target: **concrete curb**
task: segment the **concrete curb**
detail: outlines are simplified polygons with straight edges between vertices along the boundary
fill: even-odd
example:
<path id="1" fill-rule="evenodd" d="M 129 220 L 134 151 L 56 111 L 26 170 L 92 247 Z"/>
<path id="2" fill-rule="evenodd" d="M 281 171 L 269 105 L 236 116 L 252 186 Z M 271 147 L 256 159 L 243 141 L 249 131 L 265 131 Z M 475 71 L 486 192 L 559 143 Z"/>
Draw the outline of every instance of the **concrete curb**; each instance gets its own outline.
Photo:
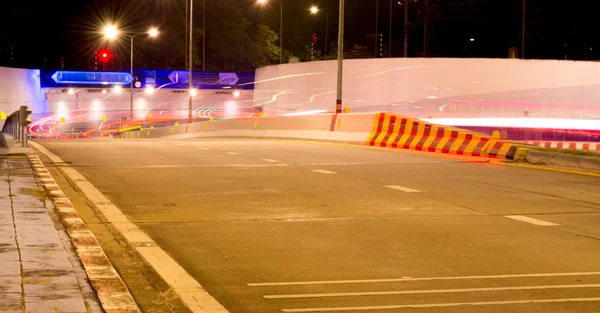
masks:
<path id="1" fill-rule="evenodd" d="M 110 262 L 96 238 L 78 214 L 70 201 L 62 191 L 36 154 L 31 153 L 27 156 L 36 174 L 55 206 L 57 214 L 68 233 L 90 281 L 96 292 L 103 308 L 106 313 L 141 313 L 141 312 L 125 284 Z"/>
<path id="2" fill-rule="evenodd" d="M 548 165 L 594 170 L 600 170 L 600 157 L 581 156 L 568 154 L 541 151 L 534 149 L 528 149 L 525 160 L 531 164 Z"/>

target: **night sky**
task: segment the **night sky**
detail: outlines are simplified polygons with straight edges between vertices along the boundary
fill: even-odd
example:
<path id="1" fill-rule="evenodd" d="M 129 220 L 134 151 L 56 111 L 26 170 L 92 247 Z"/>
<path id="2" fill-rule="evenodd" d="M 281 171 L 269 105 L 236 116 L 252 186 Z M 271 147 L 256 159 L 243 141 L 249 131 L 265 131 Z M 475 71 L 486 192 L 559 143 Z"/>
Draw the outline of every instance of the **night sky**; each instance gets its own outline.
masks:
<path id="1" fill-rule="evenodd" d="M 186 0 L 82 0 L 74 1 L 21 0 L 17 1 L 3 1 L 0 17 L 0 65 L 33 68 L 60 68 L 60 58 L 65 59 L 65 68 L 85 70 L 94 68 L 93 54 L 105 44 L 98 32 L 103 21 L 119 21 L 129 31 L 141 32 L 151 25 L 158 25 L 162 30 L 160 38 L 153 43 L 143 39 L 136 43 L 136 64 L 146 67 L 161 68 L 180 67 L 169 60 L 183 52 L 185 45 Z M 522 0 L 430 0 L 429 18 L 430 32 L 430 57 L 477 57 L 506 58 L 510 47 L 521 47 Z M 575 60 L 596 59 L 596 49 L 600 49 L 600 36 L 596 35 L 595 8 L 590 1 L 580 1 L 568 5 L 546 0 L 527 0 L 526 58 L 561 59 L 565 57 Z M 312 3 L 329 13 L 329 41 L 333 46 L 337 37 L 338 0 L 282 0 L 284 7 L 284 48 L 296 55 L 306 45 L 310 45 L 312 32 L 319 37 L 318 48 L 324 49 L 325 21 L 324 15 L 314 16 L 307 11 Z M 369 36 L 375 33 L 375 10 L 377 0 L 346 0 L 346 52 L 357 44 L 374 48 L 374 40 Z M 265 24 L 279 34 L 279 7 L 274 3 L 268 8 L 258 8 L 255 0 L 218 0 L 235 4 L 248 22 Z M 409 3 L 409 55 L 415 57 L 422 56 L 424 0 Z M 403 6 L 393 0 L 392 57 L 401 57 L 403 48 Z M 389 21 L 389 0 L 379 0 L 379 32 L 383 34 L 385 51 L 388 47 Z M 127 43 L 114 47 L 112 69 L 121 70 L 127 68 L 129 48 Z M 207 0 L 207 10 L 211 11 L 207 24 L 222 18 L 224 13 L 217 13 L 215 0 Z M 195 9 L 196 28 L 202 26 L 202 0 L 196 0 Z M 206 37 L 210 41 L 210 31 Z"/>

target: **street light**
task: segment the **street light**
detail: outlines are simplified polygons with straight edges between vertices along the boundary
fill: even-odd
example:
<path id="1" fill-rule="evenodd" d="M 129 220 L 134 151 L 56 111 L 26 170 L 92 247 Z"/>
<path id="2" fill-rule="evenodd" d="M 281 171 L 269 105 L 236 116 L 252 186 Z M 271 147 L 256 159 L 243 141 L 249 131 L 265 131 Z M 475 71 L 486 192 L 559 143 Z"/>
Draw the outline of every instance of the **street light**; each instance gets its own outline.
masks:
<path id="1" fill-rule="evenodd" d="M 280 10 L 280 32 L 279 36 L 280 44 L 280 64 L 284 63 L 283 62 L 283 46 L 282 48 L 283 42 L 283 4 L 281 0 L 279 0 Z M 263 5 L 267 4 L 269 0 L 257 0 L 258 5 Z"/>
<path id="2" fill-rule="evenodd" d="M 343 50 L 344 28 L 344 12 L 345 4 L 344 0 L 339 0 L 339 13 L 338 36 L 338 48 L 337 52 L 338 56 L 337 75 L 336 100 L 336 114 L 337 114 L 342 112 L 342 97 L 343 75 L 343 56 L 344 48 Z"/>
<path id="3" fill-rule="evenodd" d="M 409 25 L 408 21 L 409 11 L 409 1 L 415 2 L 418 0 L 404 0 L 402 1 L 398 1 L 398 4 L 403 5 L 404 5 L 404 50 L 403 54 L 405 58 L 408 57 L 408 29 Z M 428 8 L 428 1 L 426 1 L 426 11 Z M 425 36 L 427 36 L 427 29 L 425 32 Z M 426 45 L 427 40 L 426 38 L 424 45 Z M 390 37 L 390 45 L 391 43 L 391 35 Z M 427 15 L 427 10 L 426 12 L 426 17 Z M 427 24 L 427 22 L 424 23 Z M 424 51 L 425 53 L 425 48 Z"/>
<path id="4" fill-rule="evenodd" d="M 119 32 L 117 28 L 115 26 L 109 25 L 110 26 L 106 26 L 103 32 L 105 37 L 110 40 L 114 39 L 118 36 Z"/>
<path id="5" fill-rule="evenodd" d="M 134 38 L 138 36 L 145 35 L 153 38 L 158 37 L 159 31 L 156 27 L 152 27 L 146 32 L 131 34 L 123 34 L 130 38 L 130 119 L 133 120 L 133 92 L 134 94 L 133 85 L 133 54 Z M 112 40 L 117 38 L 121 32 L 114 26 L 110 25 L 104 28 L 103 33 L 106 39 Z"/>
<path id="6" fill-rule="evenodd" d="M 329 12 L 325 11 L 326 17 L 326 22 L 325 41 L 325 47 L 324 56 L 327 56 L 328 42 L 328 13 Z M 311 14 L 316 15 L 321 10 L 316 6 L 312 6 L 310 9 Z"/>

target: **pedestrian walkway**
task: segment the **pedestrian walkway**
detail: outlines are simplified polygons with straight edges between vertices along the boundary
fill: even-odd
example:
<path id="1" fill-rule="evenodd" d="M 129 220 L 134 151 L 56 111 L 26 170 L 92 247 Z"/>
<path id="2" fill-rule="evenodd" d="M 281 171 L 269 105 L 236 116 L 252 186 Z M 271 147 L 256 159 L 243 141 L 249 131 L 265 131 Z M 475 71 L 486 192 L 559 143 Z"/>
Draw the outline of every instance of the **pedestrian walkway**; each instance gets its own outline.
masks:
<path id="1" fill-rule="evenodd" d="M 15 138 L 9 135 L 4 134 L 0 133 L 0 155 L 25 154 L 23 153 L 31 152 L 32 150 L 30 149 L 21 147 L 21 144 L 17 142 Z"/>
<path id="2" fill-rule="evenodd" d="M 12 312 L 43 313 L 54 312 L 71 313 L 102 312 L 99 302 L 87 279 L 86 274 L 74 251 L 71 241 L 58 220 L 52 204 L 37 179 L 30 163 L 25 154 L 33 150 L 18 147 L 13 137 L 0 135 L 0 143 L 6 143 L 6 147 L 0 147 L 0 313 Z"/>

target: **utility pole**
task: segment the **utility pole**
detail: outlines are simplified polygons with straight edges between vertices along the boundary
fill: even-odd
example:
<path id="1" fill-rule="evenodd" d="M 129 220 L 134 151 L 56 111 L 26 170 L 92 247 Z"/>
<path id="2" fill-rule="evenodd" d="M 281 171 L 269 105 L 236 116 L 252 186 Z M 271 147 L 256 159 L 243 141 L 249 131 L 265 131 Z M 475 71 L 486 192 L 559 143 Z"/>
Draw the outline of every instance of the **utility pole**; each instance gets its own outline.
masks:
<path id="1" fill-rule="evenodd" d="M 379 0 L 376 0 L 376 10 L 375 29 L 375 58 L 377 58 L 378 54 L 378 43 L 379 39 L 378 32 L 378 20 L 379 4 Z"/>
<path id="2" fill-rule="evenodd" d="M 193 97 L 192 93 L 193 87 L 193 77 L 192 73 L 193 61 L 192 49 L 193 45 L 193 0 L 190 0 L 189 33 L 189 80 L 189 104 L 188 123 L 192 123 L 192 103 Z"/>
<path id="3" fill-rule="evenodd" d="M 187 50 L 188 44 L 188 35 L 189 25 L 188 26 L 189 21 L 188 19 L 189 13 L 189 4 L 187 0 L 185 1 L 186 5 L 186 10 L 185 17 L 186 15 L 185 22 L 185 46 L 186 48 L 184 49 L 185 53 L 184 52 L 185 65 L 186 69 L 188 66 L 188 48 Z"/>
<path id="4" fill-rule="evenodd" d="M 425 0 L 424 4 L 425 8 L 424 15 L 424 38 L 423 53 L 423 57 L 428 57 L 429 41 L 429 27 L 428 23 L 429 7 L 429 0 Z"/>
<path id="5" fill-rule="evenodd" d="M 203 46 L 203 50 L 202 55 L 203 55 L 202 59 L 203 71 L 206 71 L 206 0 L 203 0 Z"/>
<path id="6" fill-rule="evenodd" d="M 283 3 L 282 1 L 284 0 L 280 0 L 280 64 L 283 64 Z"/>
<path id="7" fill-rule="evenodd" d="M 389 11 L 389 38 L 388 53 L 388 57 L 391 58 L 392 56 L 392 31 L 393 5 L 393 0 L 390 0 L 389 2 L 390 6 Z"/>
<path id="8" fill-rule="evenodd" d="M 404 0 L 405 7 L 404 10 L 404 57 L 407 58 L 408 56 L 408 12 L 409 0 Z"/>
<path id="9" fill-rule="evenodd" d="M 526 35 L 525 31 L 526 23 L 526 0 L 523 0 L 523 7 L 522 26 L 522 43 L 521 58 L 524 59 L 525 59 L 525 39 Z"/>
<path id="10" fill-rule="evenodd" d="M 342 113 L 342 97 L 343 75 L 343 62 L 344 44 L 344 12 L 345 2 L 344 0 L 340 0 L 339 16 L 338 35 L 338 47 L 337 54 L 338 52 L 337 77 L 336 104 L 336 113 Z"/>

